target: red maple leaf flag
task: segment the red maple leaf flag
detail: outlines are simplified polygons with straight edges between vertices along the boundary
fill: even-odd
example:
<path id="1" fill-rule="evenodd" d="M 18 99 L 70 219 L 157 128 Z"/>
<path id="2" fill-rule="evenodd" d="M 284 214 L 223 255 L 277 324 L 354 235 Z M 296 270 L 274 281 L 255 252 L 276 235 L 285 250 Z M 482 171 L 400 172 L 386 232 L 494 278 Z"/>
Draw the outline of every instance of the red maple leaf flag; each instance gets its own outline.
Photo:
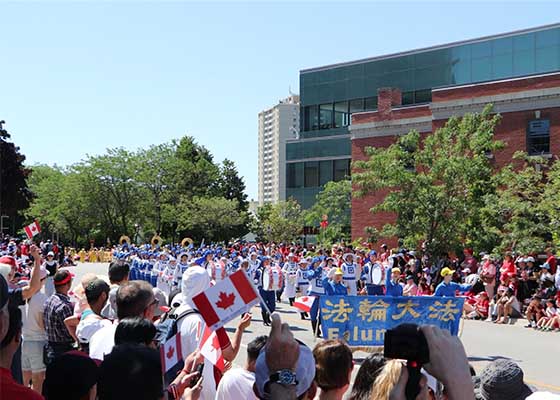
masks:
<path id="1" fill-rule="evenodd" d="M 181 343 L 180 333 L 178 333 L 166 341 L 160 348 L 160 355 L 163 372 L 164 374 L 172 368 L 182 360 L 182 356 Z"/>
<path id="2" fill-rule="evenodd" d="M 29 239 L 33 238 L 36 235 L 41 232 L 40 226 L 37 220 L 34 220 L 33 223 L 32 223 L 24 228 L 24 230 L 28 238 Z"/>
<path id="3" fill-rule="evenodd" d="M 250 310 L 253 305 L 259 302 L 258 292 L 243 270 L 239 270 L 203 292 L 193 297 L 193 301 L 197 309 L 201 314 L 210 329 L 214 330 L 224 325 L 238 316 Z"/>
<path id="4" fill-rule="evenodd" d="M 315 296 L 303 296 L 295 299 L 293 306 L 305 312 L 310 312 L 311 309 L 315 300 Z"/>
<path id="5" fill-rule="evenodd" d="M 219 296 L 219 300 L 220 301 L 216 302 L 216 306 L 225 310 L 226 309 L 232 306 L 235 302 L 235 294 L 233 293 L 227 294 L 224 292 L 220 292 Z"/>

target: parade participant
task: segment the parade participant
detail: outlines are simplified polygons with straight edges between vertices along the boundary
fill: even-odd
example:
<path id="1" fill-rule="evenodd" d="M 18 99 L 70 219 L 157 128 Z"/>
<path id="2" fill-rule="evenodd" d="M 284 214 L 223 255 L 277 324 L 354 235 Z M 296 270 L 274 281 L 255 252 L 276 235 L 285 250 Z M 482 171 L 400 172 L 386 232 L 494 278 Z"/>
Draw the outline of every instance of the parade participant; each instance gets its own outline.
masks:
<path id="1" fill-rule="evenodd" d="M 347 295 L 348 293 L 347 287 L 343 284 L 343 271 L 339 268 L 337 268 L 330 271 L 329 276 L 323 279 L 323 286 L 325 289 L 325 294 L 330 296 L 331 295 Z"/>
<path id="2" fill-rule="evenodd" d="M 435 291 L 434 296 L 455 297 L 455 291 L 465 292 L 471 289 L 473 285 L 459 284 L 451 281 L 452 278 L 455 271 L 447 267 L 442 269 L 440 274 L 443 278 L 443 281 L 437 286 Z"/>
<path id="3" fill-rule="evenodd" d="M 176 273 L 179 268 L 178 268 L 176 260 L 174 257 L 170 256 L 161 276 L 160 275 L 161 285 L 157 286 L 168 296 L 172 291 L 178 287 L 179 283 L 176 279 Z"/>
<path id="4" fill-rule="evenodd" d="M 401 273 L 400 267 L 394 267 L 396 258 L 390 256 L 388 264 L 385 271 L 386 279 L 385 283 L 386 289 L 386 296 L 402 296 L 403 292 L 403 287 L 400 285 L 399 280 Z"/>
<path id="5" fill-rule="evenodd" d="M 354 262 L 355 258 L 354 254 L 350 253 L 346 253 L 343 257 L 344 262 L 341 267 L 344 275 L 343 276 L 344 283 L 348 289 L 348 294 L 353 296 L 357 295 L 357 277 L 359 276 L 358 265 Z"/>
<path id="6" fill-rule="evenodd" d="M 252 251 L 249 256 L 249 272 L 252 277 L 254 277 L 254 275 L 257 269 L 260 265 L 260 261 L 258 258 L 258 254 L 254 251 Z"/>
<path id="7" fill-rule="evenodd" d="M 406 278 L 406 283 L 403 289 L 403 296 L 417 296 L 418 294 L 418 287 L 414 281 L 414 277 L 412 275 L 408 275 Z"/>
<path id="8" fill-rule="evenodd" d="M 285 286 L 284 292 L 289 301 L 290 306 L 292 306 L 296 296 L 297 275 L 298 267 L 294 259 L 295 257 L 293 253 L 289 253 L 287 257 L 288 261 L 284 263 L 282 270 L 283 270 Z"/>
<path id="9" fill-rule="evenodd" d="M 215 262 L 213 261 L 208 264 L 207 270 L 209 274 L 211 279 L 215 284 L 221 281 L 227 277 L 227 268 L 226 261 L 222 257 L 219 261 Z"/>
<path id="10" fill-rule="evenodd" d="M 257 270 L 255 274 L 255 279 L 261 298 L 264 303 L 261 303 L 261 310 L 264 326 L 270 326 L 271 321 L 269 312 L 271 313 L 275 311 L 275 289 L 281 286 L 282 276 L 282 271 L 277 264 L 271 264 L 271 261 L 269 257 L 263 257 L 261 265 Z"/>
<path id="11" fill-rule="evenodd" d="M 362 270 L 362 279 L 365 281 L 366 287 L 365 287 L 367 295 L 383 295 L 383 287 L 381 284 L 383 280 L 383 272 L 384 270 L 382 266 L 378 261 L 377 256 L 377 252 L 373 249 L 369 254 L 369 260 L 364 266 Z"/>
<path id="12" fill-rule="evenodd" d="M 487 292 L 489 298 L 492 298 L 494 295 L 496 280 L 496 268 L 494 264 L 490 255 L 487 254 L 483 256 L 483 265 L 481 271 L 480 277 L 483 282 L 485 288 L 486 294 Z"/>
<path id="13" fill-rule="evenodd" d="M 214 255 L 212 251 L 210 250 L 205 250 L 202 255 L 202 257 L 196 260 L 196 264 L 200 265 L 200 266 L 208 271 L 209 266 L 213 263 Z"/>
<path id="14" fill-rule="evenodd" d="M 58 262 L 54 258 L 54 252 L 49 251 L 45 260 L 42 266 L 44 268 L 48 271 L 48 275 L 47 280 L 45 286 L 45 293 L 49 296 L 54 293 L 54 287 L 53 278 L 59 267 Z"/>
<path id="15" fill-rule="evenodd" d="M 183 274 L 188 267 L 189 265 L 189 254 L 185 253 L 181 253 L 178 258 L 178 267 L 176 270 L 174 278 L 177 283 L 180 284 L 182 277 Z"/>
<path id="16" fill-rule="evenodd" d="M 320 297 L 325 294 L 325 290 L 323 286 L 323 281 L 326 276 L 326 272 L 322 269 L 320 257 L 314 257 L 311 262 L 311 269 L 307 273 L 307 277 L 310 283 L 308 290 L 308 295 L 317 297 L 314 302 L 310 311 L 310 315 L 313 332 L 317 337 L 321 337 L 320 324 L 320 318 L 318 317 L 319 309 Z"/>
<path id="17" fill-rule="evenodd" d="M 298 269 L 296 275 L 296 289 L 299 290 L 300 294 L 303 296 L 307 295 L 309 285 L 309 281 L 307 277 L 308 267 L 308 263 L 307 259 L 303 258 L 298 262 Z M 304 320 L 308 316 L 307 312 L 300 312 L 301 319 Z"/>
<path id="18" fill-rule="evenodd" d="M 167 266 L 169 257 L 166 253 L 161 253 L 158 258 L 153 267 L 151 275 L 152 286 L 156 287 L 162 290 L 167 286 L 162 277 L 164 271 Z"/>

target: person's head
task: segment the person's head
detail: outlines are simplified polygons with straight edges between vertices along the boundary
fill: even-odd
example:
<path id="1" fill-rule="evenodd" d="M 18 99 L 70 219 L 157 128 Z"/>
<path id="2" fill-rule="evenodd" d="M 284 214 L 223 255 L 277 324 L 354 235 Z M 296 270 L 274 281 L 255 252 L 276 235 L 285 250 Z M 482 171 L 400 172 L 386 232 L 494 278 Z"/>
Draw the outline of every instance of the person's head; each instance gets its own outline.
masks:
<path id="1" fill-rule="evenodd" d="M 151 347 L 155 347 L 154 341 L 157 331 L 155 325 L 150 321 L 144 318 L 138 317 L 130 317 L 120 320 L 117 326 L 114 339 L 115 341 L 115 345 L 128 344 L 142 344 Z"/>
<path id="2" fill-rule="evenodd" d="M 414 284 L 414 277 L 412 275 L 408 275 L 406 278 L 406 282 L 409 286 L 410 285 Z"/>
<path id="3" fill-rule="evenodd" d="M 54 259 L 54 253 L 53 251 L 49 251 L 47 254 L 46 258 L 48 262 L 52 262 Z"/>
<path id="4" fill-rule="evenodd" d="M 101 364 L 97 391 L 99 400 L 120 400 L 124 399 L 147 400 L 159 400 L 163 398 L 163 384 L 161 374 L 161 366 L 160 353 L 154 349 L 142 345 L 125 344 L 114 347 L 111 353 L 105 356 L 104 360 Z"/>
<path id="5" fill-rule="evenodd" d="M 552 298 L 550 298 L 546 300 L 546 306 L 549 307 L 554 307 L 555 303 L 555 300 Z"/>
<path id="6" fill-rule="evenodd" d="M 354 400 L 369 400 L 373 384 L 378 375 L 384 367 L 386 360 L 382 353 L 372 353 L 363 362 L 356 375 L 354 383 L 352 387 L 352 392 L 350 397 Z"/>
<path id="7" fill-rule="evenodd" d="M 17 269 L 17 262 L 15 258 L 11 256 L 2 256 L 0 259 L 0 274 L 9 282 L 13 280 L 15 276 Z"/>
<path id="8" fill-rule="evenodd" d="M 121 284 L 128 281 L 130 269 L 129 263 L 116 262 L 112 262 L 109 267 L 108 274 L 111 284 Z"/>
<path id="9" fill-rule="evenodd" d="M 455 271 L 447 267 L 446 267 L 441 270 L 441 273 L 440 273 L 443 278 L 445 283 L 449 283 L 451 280 Z"/>
<path id="10" fill-rule="evenodd" d="M 350 253 L 346 253 L 343 258 L 345 262 L 349 264 L 354 262 L 354 254 Z"/>
<path id="11" fill-rule="evenodd" d="M 476 391 L 476 398 L 483 400 L 501 399 L 522 400 L 529 396 L 532 392 L 531 388 L 524 383 L 524 375 L 522 370 L 515 362 L 504 359 L 498 359 L 487 365 L 480 374 L 480 384 Z"/>
<path id="12" fill-rule="evenodd" d="M 9 324 L 9 312 L 8 308 L 9 298 L 8 284 L 4 277 L 0 274 L 0 343 L 4 338 L 8 330 Z"/>
<path id="13" fill-rule="evenodd" d="M 396 267 L 395 267 L 391 269 L 391 277 L 393 282 L 395 282 L 399 280 L 401 273 L 401 272 L 400 268 Z"/>
<path id="14" fill-rule="evenodd" d="M 90 282 L 85 288 L 85 295 L 88 303 L 92 310 L 99 314 L 107 302 L 110 289 L 109 285 L 102 279 L 97 278 Z"/>
<path id="15" fill-rule="evenodd" d="M 545 251 L 547 256 L 550 257 L 552 254 L 553 256 L 553 253 L 552 248 L 547 248 Z"/>
<path id="16" fill-rule="evenodd" d="M 186 254 L 182 254 L 180 257 L 180 264 L 185 265 L 187 264 L 188 260 L 188 255 Z"/>
<path id="17" fill-rule="evenodd" d="M 505 255 L 505 260 L 508 261 L 512 261 L 512 253 L 510 252 L 506 252 Z"/>
<path id="18" fill-rule="evenodd" d="M 11 364 L 13 356 L 17 350 L 21 343 L 22 317 L 22 313 L 19 307 L 11 305 L 8 305 L 8 317 L 6 333 L 0 344 L 0 354 L 2 361 L 7 361 Z"/>
<path id="19" fill-rule="evenodd" d="M 72 351 L 63 354 L 56 358 L 52 363 L 47 366 L 43 388 L 43 394 L 46 400 L 95 400 L 97 395 L 97 383 L 99 375 L 99 369 L 96 363 L 84 353 L 77 351 Z"/>
<path id="20" fill-rule="evenodd" d="M 65 270 L 60 270 L 55 273 L 53 280 L 55 288 L 57 293 L 67 294 L 71 288 L 73 275 L 69 271 Z"/>
<path id="21" fill-rule="evenodd" d="M 373 387 L 371 393 L 371 399 L 382 400 L 388 400 L 391 391 L 397 383 L 400 377 L 403 365 L 400 361 L 396 360 L 388 360 L 382 369 L 379 373 L 374 382 Z"/>
<path id="22" fill-rule="evenodd" d="M 192 301 L 193 297 L 202 292 L 210 287 L 210 277 L 205 269 L 197 265 L 194 265 L 190 267 L 183 273 L 181 285 L 181 291 L 183 299 L 183 304 L 188 304 L 192 307 L 194 307 L 194 303 Z"/>
<path id="23" fill-rule="evenodd" d="M 247 259 L 243 259 L 240 263 L 241 270 L 242 269 L 246 271 L 248 270 L 249 266 L 249 261 Z"/>
<path id="24" fill-rule="evenodd" d="M 143 317 L 150 320 L 153 318 L 157 301 L 155 298 L 152 287 L 148 282 L 142 281 L 130 281 L 120 286 L 117 292 L 116 300 L 117 310 L 117 316 L 119 320 L 129 317 Z"/>
<path id="25" fill-rule="evenodd" d="M 350 383 L 353 366 L 353 361 L 352 352 L 348 346 L 340 339 L 334 340 L 326 340 L 316 345 L 313 351 L 316 369 L 315 381 L 320 389 L 327 391 L 341 389 L 346 389 Z"/>
<path id="26" fill-rule="evenodd" d="M 335 273 L 334 271 L 334 276 L 333 278 L 336 283 L 338 283 L 342 282 L 343 278 L 343 272 L 340 268 L 336 268 Z"/>
<path id="27" fill-rule="evenodd" d="M 247 344 L 247 356 L 246 365 L 245 369 L 251 372 L 255 372 L 256 364 L 257 359 L 261 351 L 265 345 L 267 341 L 268 337 L 264 335 L 257 337 Z"/>

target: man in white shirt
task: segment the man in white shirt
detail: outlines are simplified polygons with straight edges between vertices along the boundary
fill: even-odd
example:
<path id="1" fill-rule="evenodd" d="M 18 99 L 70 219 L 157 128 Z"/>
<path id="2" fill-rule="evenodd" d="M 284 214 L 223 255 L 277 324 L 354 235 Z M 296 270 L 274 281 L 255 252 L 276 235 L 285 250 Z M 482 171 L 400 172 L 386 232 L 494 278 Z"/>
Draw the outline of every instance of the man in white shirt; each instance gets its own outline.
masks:
<path id="1" fill-rule="evenodd" d="M 145 318 L 152 321 L 158 301 L 155 297 L 152 287 L 148 282 L 142 281 L 131 281 L 119 287 L 116 298 L 117 316 L 119 320 L 129 317 L 138 317 Z M 114 346 L 114 339 L 117 323 L 104 327 L 97 331 L 91 338 L 89 344 L 89 354 L 92 359 L 103 360 L 106 354 L 110 353 Z"/>
<path id="2" fill-rule="evenodd" d="M 43 349 L 46 342 L 46 336 L 43 319 L 44 304 L 48 297 L 44 292 L 38 291 L 30 298 L 25 306 L 21 306 L 23 323 L 22 330 L 23 343 L 22 348 L 22 369 L 24 382 L 32 382 L 31 388 L 41 394 L 44 379 L 46 367 L 43 361 Z M 41 289 L 45 285 L 48 274 L 47 270 L 41 267 L 40 271 Z"/>
<path id="3" fill-rule="evenodd" d="M 251 400 L 258 400 L 253 391 L 253 387 L 255 380 L 255 371 L 257 358 L 261 350 L 265 345 L 268 337 L 263 335 L 252 340 L 247 346 L 247 360 L 244 368 L 238 368 L 232 369 L 226 372 L 221 379 L 217 389 L 216 400 L 242 399 Z"/>

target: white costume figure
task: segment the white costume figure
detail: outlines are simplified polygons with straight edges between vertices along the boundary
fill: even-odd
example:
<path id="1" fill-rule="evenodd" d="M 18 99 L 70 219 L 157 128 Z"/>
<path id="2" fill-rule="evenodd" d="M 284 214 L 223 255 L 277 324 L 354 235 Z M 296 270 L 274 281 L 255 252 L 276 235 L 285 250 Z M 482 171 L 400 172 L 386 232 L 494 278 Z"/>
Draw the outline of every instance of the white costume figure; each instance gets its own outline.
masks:
<path id="1" fill-rule="evenodd" d="M 297 265 L 293 260 L 293 254 L 288 255 L 288 260 L 292 259 L 284 264 L 282 269 L 284 276 L 285 287 L 284 290 L 284 294 L 288 299 L 292 299 L 296 297 L 297 273 L 298 269 Z"/>
<path id="2" fill-rule="evenodd" d="M 160 278 L 162 284 L 157 286 L 167 295 L 169 295 L 173 289 L 178 287 L 179 283 L 176 279 L 177 270 L 180 270 L 180 267 L 177 266 L 175 258 L 170 257 L 169 261 L 164 270 Z"/>
<path id="3" fill-rule="evenodd" d="M 309 285 L 309 281 L 307 277 L 307 272 L 309 271 L 307 262 L 305 259 L 301 259 L 298 265 L 298 269 L 296 273 L 296 288 L 299 289 L 301 295 L 306 297 Z"/>
<path id="4" fill-rule="evenodd" d="M 254 279 L 255 273 L 257 269 L 260 265 L 260 261 L 256 252 L 252 252 L 250 255 L 249 260 L 249 273 L 251 278 Z"/>
<path id="5" fill-rule="evenodd" d="M 183 253 L 179 256 L 177 268 L 175 269 L 174 280 L 179 283 L 181 282 L 183 274 L 188 267 L 189 265 L 189 256 L 187 253 Z"/>
<path id="6" fill-rule="evenodd" d="M 344 262 L 341 267 L 343 274 L 343 281 L 345 285 L 348 289 L 348 295 L 357 296 L 357 283 L 356 281 L 358 276 L 358 266 L 354 262 L 354 254 L 348 253 L 343 256 Z M 352 259 L 349 261 L 350 257 Z"/>

